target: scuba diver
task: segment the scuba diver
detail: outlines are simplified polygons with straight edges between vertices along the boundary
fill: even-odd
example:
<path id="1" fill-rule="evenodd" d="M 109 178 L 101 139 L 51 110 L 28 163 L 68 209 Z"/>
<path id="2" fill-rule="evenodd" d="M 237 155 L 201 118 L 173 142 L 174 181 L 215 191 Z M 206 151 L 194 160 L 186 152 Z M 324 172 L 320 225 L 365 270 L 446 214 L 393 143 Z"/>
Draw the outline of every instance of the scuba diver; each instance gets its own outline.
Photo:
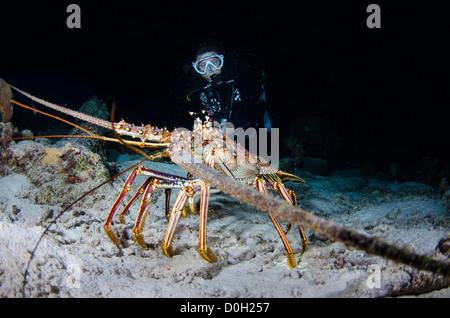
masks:
<path id="1" fill-rule="evenodd" d="M 262 67 L 262 63 L 254 55 L 248 54 L 233 55 L 224 53 L 220 44 L 212 39 L 200 43 L 194 56 L 194 60 L 185 68 L 185 72 L 179 81 L 177 90 L 179 99 L 186 101 L 182 106 L 185 111 L 190 111 L 200 114 L 202 110 L 213 112 L 213 119 L 220 123 L 231 122 L 235 128 L 241 127 L 245 130 L 250 127 L 259 128 L 266 128 L 270 131 L 270 121 L 267 111 L 265 91 L 265 73 Z"/>

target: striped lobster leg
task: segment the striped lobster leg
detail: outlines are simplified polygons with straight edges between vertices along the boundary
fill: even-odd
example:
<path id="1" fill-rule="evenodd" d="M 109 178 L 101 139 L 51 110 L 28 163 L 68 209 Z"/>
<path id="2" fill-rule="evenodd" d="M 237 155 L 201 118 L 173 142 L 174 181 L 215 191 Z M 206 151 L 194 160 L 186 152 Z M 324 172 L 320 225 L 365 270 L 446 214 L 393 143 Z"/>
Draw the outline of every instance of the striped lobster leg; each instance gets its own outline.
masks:
<path id="1" fill-rule="evenodd" d="M 291 190 L 286 188 L 283 183 L 277 182 L 268 183 L 270 188 L 278 192 L 281 197 L 282 197 L 291 204 L 295 206 L 297 206 L 297 202 L 296 197 L 294 191 Z M 298 227 L 302 245 L 302 254 L 306 251 L 307 247 L 307 238 L 305 233 L 303 229 L 299 226 Z M 291 224 L 289 223 L 284 233 L 287 234 L 291 228 Z M 268 185 L 266 182 L 266 186 Z"/>
<path id="2" fill-rule="evenodd" d="M 163 251 L 163 254 L 169 257 L 173 257 L 173 253 L 171 245 L 178 222 L 186 204 L 186 201 L 189 200 L 189 205 L 191 212 L 195 212 L 193 200 L 191 200 L 198 191 L 200 191 L 199 236 L 199 243 L 198 250 L 201 257 L 211 263 L 217 262 L 217 258 L 214 253 L 207 245 L 207 239 L 206 235 L 207 227 L 207 218 L 210 190 L 211 190 L 210 185 L 200 181 L 199 185 L 197 181 L 194 186 L 188 186 L 181 190 L 174 205 L 170 218 L 168 228 L 164 239 L 161 246 Z M 205 164 L 211 167 L 214 165 L 215 155 L 212 153 L 208 153 L 205 158 Z"/>
<path id="3" fill-rule="evenodd" d="M 276 191 L 287 201 L 291 204 L 296 204 L 295 194 L 291 191 L 285 188 L 283 184 L 279 182 L 268 182 L 260 177 L 256 177 L 254 183 L 258 191 L 266 193 L 268 189 L 272 189 Z M 294 252 L 286 236 L 287 231 L 283 231 L 280 223 L 276 218 L 269 214 L 269 216 L 278 232 L 286 250 L 288 266 L 291 268 L 297 267 L 297 261 L 295 258 Z M 300 234 L 303 246 L 303 252 L 306 248 L 307 242 L 306 236 L 302 228 L 299 227 Z"/>
<path id="4" fill-rule="evenodd" d="M 133 231 L 135 237 L 137 242 L 141 247 L 146 248 L 146 245 L 141 234 L 144 225 L 147 212 L 151 202 L 153 191 L 159 189 L 166 189 L 183 188 L 189 179 L 149 169 L 143 166 L 140 166 L 132 170 L 132 171 L 126 180 L 119 195 L 111 209 L 104 225 L 104 229 L 107 235 L 116 246 L 121 247 L 121 243 L 119 239 L 112 229 L 111 226 L 114 215 L 120 204 L 131 189 L 136 176 L 146 176 L 148 177 L 141 185 L 137 191 L 126 205 L 119 217 L 120 222 L 124 224 L 124 217 L 133 203 L 142 195 L 143 195 Z M 166 190 L 166 205 L 170 203 L 167 197 L 171 193 Z"/>
<path id="5" fill-rule="evenodd" d="M 186 185 L 183 189 L 181 189 L 176 200 L 169 218 L 169 224 L 163 241 L 161 244 L 162 251 L 165 256 L 169 257 L 173 257 L 172 243 L 175 232 L 180 218 L 184 210 L 187 200 L 191 212 L 194 213 L 195 212 L 194 201 L 190 199 L 192 199 L 197 191 L 200 190 L 200 186 L 198 185 L 198 181 L 193 180 L 190 185 Z"/>

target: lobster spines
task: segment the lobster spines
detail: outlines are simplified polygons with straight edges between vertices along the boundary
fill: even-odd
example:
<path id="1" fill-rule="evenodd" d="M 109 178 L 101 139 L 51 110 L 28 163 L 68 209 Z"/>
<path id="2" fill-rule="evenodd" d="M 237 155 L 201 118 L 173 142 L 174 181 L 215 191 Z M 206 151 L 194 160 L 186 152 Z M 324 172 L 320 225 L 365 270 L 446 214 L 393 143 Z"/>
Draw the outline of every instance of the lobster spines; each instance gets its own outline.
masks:
<path id="1" fill-rule="evenodd" d="M 114 124 L 114 128 L 118 134 L 140 139 L 143 142 L 147 141 L 164 143 L 168 141 L 172 133 L 165 128 L 158 128 L 151 125 L 140 126 L 136 126 L 128 123 L 123 120 L 119 122 Z"/>
<path id="2" fill-rule="evenodd" d="M 165 127 L 161 129 L 150 125 L 142 126 L 137 126 L 127 123 L 123 119 L 118 123 L 114 123 L 114 130 L 121 135 L 129 136 L 133 138 L 139 138 L 143 144 L 146 141 L 161 143 L 165 143 L 168 142 L 171 134 Z M 112 129 L 110 121 L 99 119 L 89 115 L 61 106 L 57 105 L 36 97 L 9 84 L 10 87 L 34 101 L 52 109 L 73 117 L 108 129 Z"/>

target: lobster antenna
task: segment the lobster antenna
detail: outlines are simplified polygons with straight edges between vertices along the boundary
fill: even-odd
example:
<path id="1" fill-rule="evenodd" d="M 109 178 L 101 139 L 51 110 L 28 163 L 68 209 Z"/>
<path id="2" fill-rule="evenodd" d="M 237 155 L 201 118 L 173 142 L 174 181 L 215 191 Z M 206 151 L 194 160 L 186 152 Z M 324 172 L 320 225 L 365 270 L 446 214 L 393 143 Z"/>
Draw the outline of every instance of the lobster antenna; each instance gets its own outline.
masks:
<path id="1" fill-rule="evenodd" d="M 40 104 L 57 111 L 85 121 L 100 126 L 104 128 L 110 129 L 111 125 L 109 121 L 96 118 L 92 116 L 85 114 L 63 107 L 44 100 L 34 96 L 9 84 L 9 86 L 21 94 Z"/>
<path id="2" fill-rule="evenodd" d="M 33 111 L 61 121 L 65 123 L 73 126 L 93 136 L 99 137 L 101 136 L 96 135 L 88 130 L 76 124 L 69 121 L 63 119 L 57 116 L 38 110 L 28 106 L 16 101 L 12 100 L 11 101 L 11 102 L 19 106 Z M 85 115 L 88 116 L 90 115 Z"/>
<path id="3" fill-rule="evenodd" d="M 116 107 L 114 102 L 113 101 L 111 112 L 111 127 L 107 127 L 111 129 L 112 129 L 114 135 L 117 140 L 122 144 L 133 151 L 134 151 L 142 155 L 147 159 L 149 160 L 153 160 L 156 158 L 161 157 L 168 156 L 167 152 L 166 151 L 162 151 L 154 155 L 150 156 L 143 151 L 135 147 L 124 141 L 116 131 L 114 125 L 115 109 Z"/>
<path id="4" fill-rule="evenodd" d="M 76 124 L 59 117 L 36 109 L 13 100 L 11 102 L 19 106 L 24 108 L 52 118 L 56 119 L 83 131 L 90 135 L 64 135 L 42 136 L 18 137 L 14 138 L 10 138 L 3 140 L 20 140 L 42 138 L 90 138 L 120 143 L 124 143 L 123 139 L 116 139 L 97 135 L 86 129 Z M 152 148 L 153 147 L 160 147 L 162 144 L 145 142 L 145 143 L 129 140 L 127 140 L 126 143 Z M 112 129 L 109 126 L 104 128 Z M 135 147 L 133 150 L 138 151 Z M 86 114 L 79 113 L 78 114 L 84 115 Z M 90 117 L 92 116 L 86 115 Z M 97 119 L 101 121 L 103 120 Z"/>

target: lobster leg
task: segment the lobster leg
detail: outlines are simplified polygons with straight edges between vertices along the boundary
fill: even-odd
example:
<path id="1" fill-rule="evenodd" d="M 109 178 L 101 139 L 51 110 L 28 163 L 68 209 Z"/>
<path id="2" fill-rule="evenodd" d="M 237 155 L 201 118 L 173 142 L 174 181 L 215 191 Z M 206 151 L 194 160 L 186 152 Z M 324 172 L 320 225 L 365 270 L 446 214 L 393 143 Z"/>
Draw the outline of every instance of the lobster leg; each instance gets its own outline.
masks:
<path id="1" fill-rule="evenodd" d="M 119 205 L 127 194 L 131 189 L 136 176 L 139 175 L 148 176 L 148 177 L 139 188 L 138 190 L 124 208 L 119 217 L 120 221 L 124 224 L 124 217 L 129 208 L 141 194 L 145 194 L 141 202 L 140 208 L 133 231 L 139 245 L 145 248 L 146 246 L 141 235 L 142 230 L 146 215 L 149 204 L 150 206 L 153 190 L 161 188 L 166 189 L 166 209 L 167 211 L 170 197 L 170 189 L 183 187 L 189 179 L 149 169 L 143 166 L 140 166 L 132 170 L 132 171 L 126 180 L 119 195 L 111 209 L 104 225 L 104 229 L 107 235 L 116 246 L 121 247 L 120 240 L 111 228 L 112 219 Z"/>
<path id="2" fill-rule="evenodd" d="M 269 214 L 269 216 L 278 232 L 283 243 L 285 247 L 287 255 L 288 266 L 291 268 L 295 268 L 297 266 L 297 262 L 295 258 L 294 252 L 288 241 L 284 232 L 279 222 L 276 218 Z M 258 190 L 258 191 L 262 192 L 267 193 L 266 182 L 262 179 L 257 177 L 255 181 L 256 181 L 256 186 Z M 287 201 L 291 202 L 290 200 Z"/>
<path id="3" fill-rule="evenodd" d="M 291 190 L 285 188 L 284 184 L 278 182 L 274 182 L 272 185 L 274 189 L 275 190 L 287 201 L 291 204 L 296 206 L 297 205 L 297 201 L 295 195 L 295 193 Z M 303 248 L 302 252 L 303 254 L 306 250 L 307 246 L 307 239 L 304 231 L 299 225 L 298 227 Z M 285 232 L 285 235 L 289 230 L 292 224 L 288 224 L 288 226 Z"/>
<path id="4" fill-rule="evenodd" d="M 169 257 L 173 257 L 173 253 L 171 245 L 176 228 L 182 212 L 185 206 L 187 198 L 194 195 L 194 190 L 191 186 L 187 186 L 182 189 L 179 193 L 175 203 L 173 207 L 172 212 L 170 216 L 169 223 L 164 239 L 161 245 L 162 251 L 165 256 Z"/>
<path id="5" fill-rule="evenodd" d="M 143 238 L 142 233 L 144 226 L 149 207 L 151 203 L 152 197 L 154 190 L 161 189 L 165 189 L 166 195 L 166 210 L 169 204 L 168 197 L 170 198 L 170 194 L 167 196 L 167 190 L 171 190 L 173 188 L 179 188 L 181 184 L 185 185 L 185 181 L 173 180 L 175 181 L 159 180 L 161 179 L 150 177 L 152 178 L 147 179 L 147 185 L 143 194 L 139 210 L 133 230 L 134 235 L 137 242 L 142 248 L 146 248 L 147 246 Z M 194 192 L 190 186 L 185 186 L 178 198 L 174 206 L 174 211 L 178 211 L 179 208 L 183 211 L 186 201 L 185 192 L 188 197 L 193 196 Z M 172 237 L 176 227 L 176 223 L 178 223 L 179 217 L 175 220 L 176 219 L 172 220 L 172 223 L 169 222 L 169 226 Z"/>
<path id="6" fill-rule="evenodd" d="M 217 258 L 214 253 L 207 245 L 207 238 L 206 234 L 207 228 L 207 218 L 209 201 L 210 191 L 211 189 L 210 185 L 202 181 L 201 182 L 200 209 L 199 218 L 199 243 L 198 250 L 201 257 L 207 261 L 211 263 L 217 262 Z M 216 157 L 213 151 L 206 154 L 205 159 L 205 164 L 209 167 L 213 167 L 215 162 Z"/>
<path id="7" fill-rule="evenodd" d="M 125 222 L 124 216 L 125 216 L 128 211 L 130 207 L 135 201 L 138 197 L 144 193 L 145 193 L 145 190 L 150 182 L 151 182 L 153 178 L 150 178 L 146 179 L 133 196 L 127 204 L 119 216 L 120 223 L 124 224 Z"/>
<path id="8" fill-rule="evenodd" d="M 150 182 L 148 184 L 146 188 L 143 196 L 138 214 L 133 231 L 135 238 L 137 242 L 142 248 L 146 248 L 147 246 L 145 242 L 141 233 L 142 232 L 147 214 L 148 208 L 151 202 L 153 191 L 156 187 L 157 182 L 153 178 L 149 178 Z"/>
<path id="9" fill-rule="evenodd" d="M 168 221 L 169 221 L 170 215 L 170 200 L 172 189 L 165 189 L 165 216 L 167 220 Z"/>
<path id="10" fill-rule="evenodd" d="M 286 189 L 290 195 L 291 204 L 295 206 L 297 206 L 297 202 L 295 192 L 289 189 Z M 287 236 L 287 234 L 290 230 L 292 226 L 292 224 L 290 223 L 288 223 L 286 228 L 284 232 Z M 303 230 L 301 230 L 300 236 L 302 233 L 304 234 Z M 299 230 L 301 229 L 299 226 Z M 305 237 L 306 239 L 306 236 Z"/>
<path id="11" fill-rule="evenodd" d="M 211 263 L 217 262 L 217 258 L 210 248 L 207 245 L 206 231 L 207 225 L 207 216 L 209 199 L 210 191 L 210 185 L 202 181 L 201 184 L 200 215 L 199 214 L 200 219 L 199 232 L 199 244 L 198 248 L 200 256 L 207 261 Z"/>
<path id="12" fill-rule="evenodd" d="M 117 208 L 122 201 L 126 194 L 130 191 L 138 170 L 138 168 L 135 168 L 130 174 L 125 182 L 119 195 L 111 209 L 104 225 L 104 230 L 110 239 L 116 246 L 121 247 L 121 245 L 120 241 L 116 235 L 110 227 L 112 222 L 113 217 Z"/>

